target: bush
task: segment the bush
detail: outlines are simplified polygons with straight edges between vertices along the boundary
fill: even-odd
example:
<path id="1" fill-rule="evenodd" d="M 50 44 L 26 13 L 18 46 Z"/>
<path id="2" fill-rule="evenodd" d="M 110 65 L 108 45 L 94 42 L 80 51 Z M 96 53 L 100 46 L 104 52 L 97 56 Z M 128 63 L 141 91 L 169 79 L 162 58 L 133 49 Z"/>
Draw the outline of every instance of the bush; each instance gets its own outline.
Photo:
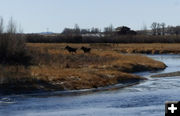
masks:
<path id="1" fill-rule="evenodd" d="M 28 54 L 28 50 L 26 49 L 25 40 L 23 37 L 23 35 L 13 34 L 1 34 L 0 39 L 0 63 L 3 64 L 10 64 L 15 65 L 13 64 L 19 65 L 17 64 L 22 65 L 29 65 L 31 60 L 31 56 L 29 55 Z"/>

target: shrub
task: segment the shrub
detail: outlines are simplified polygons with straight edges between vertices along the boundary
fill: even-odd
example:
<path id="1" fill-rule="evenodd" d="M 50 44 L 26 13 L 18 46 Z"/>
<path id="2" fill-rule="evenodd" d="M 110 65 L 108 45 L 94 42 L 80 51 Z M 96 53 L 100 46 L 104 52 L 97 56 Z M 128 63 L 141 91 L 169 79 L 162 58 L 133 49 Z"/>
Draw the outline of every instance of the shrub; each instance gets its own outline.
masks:
<path id="1" fill-rule="evenodd" d="M 94 36 L 88 35 L 90 36 L 72 35 L 59 35 L 61 34 L 53 35 L 46 35 L 32 34 L 29 34 L 25 35 L 27 39 L 27 42 L 34 43 L 180 43 L 180 36 L 176 35 L 167 35 L 163 36 L 141 35 L 120 35 L 102 36 Z"/>
<path id="2" fill-rule="evenodd" d="M 0 63 L 3 64 L 13 64 L 14 66 L 14 64 L 18 65 L 16 64 L 25 65 L 29 65 L 31 60 L 31 56 L 29 54 L 28 56 L 28 51 L 25 44 L 25 40 L 22 35 L 14 34 L 1 34 L 0 39 Z"/>

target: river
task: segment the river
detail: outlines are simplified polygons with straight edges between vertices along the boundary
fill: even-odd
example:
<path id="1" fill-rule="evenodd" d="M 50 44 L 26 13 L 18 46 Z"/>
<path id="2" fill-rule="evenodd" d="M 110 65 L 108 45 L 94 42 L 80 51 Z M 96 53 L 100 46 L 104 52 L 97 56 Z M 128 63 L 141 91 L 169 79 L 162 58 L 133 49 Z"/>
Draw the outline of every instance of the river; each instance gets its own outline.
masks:
<path id="1" fill-rule="evenodd" d="M 163 62 L 168 66 L 165 70 L 156 72 L 151 72 L 135 73 L 148 78 L 148 80 L 139 84 L 132 86 L 116 90 L 108 91 L 104 91 L 91 93 L 71 95 L 60 95 L 56 94 L 48 95 L 18 95 L 4 96 L 0 96 L 0 116 L 164 116 L 165 111 L 165 107 L 164 105 L 165 101 L 180 101 L 180 78 L 178 77 L 153 78 L 149 76 L 161 73 L 179 71 L 180 69 L 180 55 L 147 55 L 152 58 Z"/>

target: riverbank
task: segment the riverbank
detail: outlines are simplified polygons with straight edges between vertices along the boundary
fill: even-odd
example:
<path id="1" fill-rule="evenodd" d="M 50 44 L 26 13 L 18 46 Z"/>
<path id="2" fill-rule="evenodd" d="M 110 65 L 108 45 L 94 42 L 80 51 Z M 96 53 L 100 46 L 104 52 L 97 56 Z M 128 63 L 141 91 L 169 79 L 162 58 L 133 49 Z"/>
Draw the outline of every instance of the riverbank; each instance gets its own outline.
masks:
<path id="1" fill-rule="evenodd" d="M 170 44 L 158 43 L 155 43 L 151 44 L 117 44 L 117 47 L 115 44 L 114 50 L 121 53 L 133 53 L 138 54 L 136 53 L 145 54 L 180 54 L 180 44 Z"/>
<path id="2" fill-rule="evenodd" d="M 112 48 L 110 49 L 98 48 L 92 47 L 91 53 L 85 54 L 79 49 L 76 54 L 71 54 L 64 50 L 64 47 L 68 44 L 28 44 L 28 48 L 32 51 L 30 53 L 34 56 L 33 65 L 28 67 L 20 66 L 13 66 L 1 65 L 0 80 L 1 80 L 0 89 L 0 93 L 5 94 L 12 94 L 40 92 L 51 91 L 77 90 L 84 89 L 88 89 L 108 86 L 118 84 L 118 83 L 123 84 L 131 83 L 131 84 L 139 82 L 147 79 L 130 73 L 144 71 L 161 70 L 166 68 L 166 65 L 163 63 L 141 55 L 125 54 L 120 54 Z M 73 47 L 79 48 L 85 45 L 81 44 L 69 44 Z"/>
<path id="3" fill-rule="evenodd" d="M 165 73 L 154 75 L 150 76 L 152 77 L 169 77 L 180 76 L 180 71 L 175 72 Z"/>

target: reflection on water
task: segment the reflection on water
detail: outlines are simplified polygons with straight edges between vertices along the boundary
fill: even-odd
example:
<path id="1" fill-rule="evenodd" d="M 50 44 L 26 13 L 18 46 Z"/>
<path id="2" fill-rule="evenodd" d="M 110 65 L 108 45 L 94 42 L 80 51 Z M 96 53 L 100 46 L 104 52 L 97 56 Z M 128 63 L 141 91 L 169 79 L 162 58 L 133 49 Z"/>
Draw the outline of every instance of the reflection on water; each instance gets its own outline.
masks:
<path id="1" fill-rule="evenodd" d="M 165 101 L 180 101 L 180 78 L 178 77 L 155 78 L 151 78 L 150 75 L 159 73 L 179 71 L 177 70 L 180 69 L 180 55 L 150 55 L 150 57 L 162 61 L 166 63 L 168 67 L 163 71 L 155 72 L 137 73 L 137 74 L 148 77 L 149 80 L 137 85 L 125 88 L 112 91 L 105 91 L 88 94 L 82 95 L 60 96 L 56 95 L 46 96 L 25 95 L 3 96 L 0 97 L 0 116 L 59 116 L 111 116 L 109 115 L 116 116 L 164 116 L 164 105 Z"/>

